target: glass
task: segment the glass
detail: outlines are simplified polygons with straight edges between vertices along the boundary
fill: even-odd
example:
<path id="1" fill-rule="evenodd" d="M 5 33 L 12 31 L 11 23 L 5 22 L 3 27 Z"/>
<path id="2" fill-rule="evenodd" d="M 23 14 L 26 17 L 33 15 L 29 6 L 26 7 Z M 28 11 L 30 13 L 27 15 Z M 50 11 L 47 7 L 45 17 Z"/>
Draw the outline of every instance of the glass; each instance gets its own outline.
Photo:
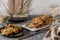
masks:
<path id="1" fill-rule="evenodd" d="M 50 11 L 52 16 L 54 17 L 57 16 L 58 13 L 57 12 L 59 5 L 55 4 L 52 4 L 50 7 Z"/>

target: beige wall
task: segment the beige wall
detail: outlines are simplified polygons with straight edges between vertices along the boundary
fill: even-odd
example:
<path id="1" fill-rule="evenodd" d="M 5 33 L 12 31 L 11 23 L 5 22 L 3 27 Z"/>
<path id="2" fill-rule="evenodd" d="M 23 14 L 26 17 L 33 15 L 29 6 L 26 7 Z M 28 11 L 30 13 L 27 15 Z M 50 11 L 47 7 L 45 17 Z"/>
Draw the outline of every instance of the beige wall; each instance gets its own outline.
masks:
<path id="1" fill-rule="evenodd" d="M 60 0 L 32 0 L 30 8 L 30 10 L 33 10 L 29 12 L 31 13 L 29 14 L 39 14 L 43 13 L 41 14 L 45 13 L 49 13 L 48 10 L 50 6 L 50 5 L 54 4 L 59 5 L 58 12 L 59 15 L 60 13 Z"/>

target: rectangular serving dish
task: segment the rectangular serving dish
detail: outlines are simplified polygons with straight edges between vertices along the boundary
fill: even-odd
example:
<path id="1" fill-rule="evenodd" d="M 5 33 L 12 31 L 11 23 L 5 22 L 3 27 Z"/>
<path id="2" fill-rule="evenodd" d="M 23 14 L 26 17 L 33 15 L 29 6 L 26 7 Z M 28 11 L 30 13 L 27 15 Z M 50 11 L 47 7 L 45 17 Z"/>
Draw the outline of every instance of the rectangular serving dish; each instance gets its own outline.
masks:
<path id="1" fill-rule="evenodd" d="M 50 26 L 50 24 L 37 28 L 32 28 L 26 27 L 25 23 L 23 26 L 22 24 L 22 27 L 27 29 L 31 31 L 35 31 L 40 30 L 42 29 Z"/>

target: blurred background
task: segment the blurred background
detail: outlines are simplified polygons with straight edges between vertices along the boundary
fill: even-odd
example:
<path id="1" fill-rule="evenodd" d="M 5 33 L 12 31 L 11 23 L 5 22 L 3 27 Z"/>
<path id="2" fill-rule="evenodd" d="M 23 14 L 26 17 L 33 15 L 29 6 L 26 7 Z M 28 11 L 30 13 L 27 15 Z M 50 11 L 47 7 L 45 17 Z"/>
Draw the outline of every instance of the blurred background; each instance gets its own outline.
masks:
<path id="1" fill-rule="evenodd" d="M 50 8 L 48 8 L 52 5 L 59 5 L 60 6 L 60 0 L 31 0 L 31 1 L 29 5 L 29 14 L 34 14 L 32 15 L 37 14 L 44 14 L 44 12 L 50 14 L 49 11 Z M 8 1 L 9 0 L 0 0 L 0 15 L 8 15 L 6 8 L 3 6 L 4 5 L 7 7 Z M 60 14 L 60 7 L 58 9 L 58 14 Z M 5 4 L 2 5 L 1 6 L 1 1 Z"/>

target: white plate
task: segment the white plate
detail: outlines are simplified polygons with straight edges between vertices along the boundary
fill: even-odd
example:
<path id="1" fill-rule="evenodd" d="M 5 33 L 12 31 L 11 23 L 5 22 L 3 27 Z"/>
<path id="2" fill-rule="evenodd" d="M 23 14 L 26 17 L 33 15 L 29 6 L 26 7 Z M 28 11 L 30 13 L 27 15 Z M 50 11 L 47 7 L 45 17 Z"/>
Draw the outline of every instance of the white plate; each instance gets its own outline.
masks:
<path id="1" fill-rule="evenodd" d="M 22 27 L 27 29 L 31 31 L 35 31 L 45 28 L 50 26 L 50 24 L 48 25 L 43 26 L 40 28 L 30 28 L 25 26 L 27 25 L 22 25 Z"/>

